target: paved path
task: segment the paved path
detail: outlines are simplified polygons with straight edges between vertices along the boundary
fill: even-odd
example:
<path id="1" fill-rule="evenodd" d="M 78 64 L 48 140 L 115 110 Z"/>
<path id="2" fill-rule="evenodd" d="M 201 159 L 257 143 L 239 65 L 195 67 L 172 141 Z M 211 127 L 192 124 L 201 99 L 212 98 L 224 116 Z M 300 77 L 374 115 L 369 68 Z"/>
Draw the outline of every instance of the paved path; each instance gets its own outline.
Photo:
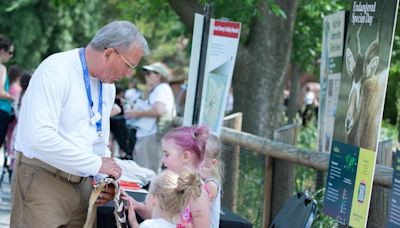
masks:
<path id="1" fill-rule="evenodd" d="M 9 180 L 8 173 L 6 173 L 4 179 L 2 184 L 1 182 L 0 193 L 0 228 L 7 228 L 9 227 L 10 213 L 11 204 L 10 199 L 10 185 Z M 4 162 L 4 152 L 2 148 L 0 151 L 0 175 L 3 169 L 2 167 Z"/>

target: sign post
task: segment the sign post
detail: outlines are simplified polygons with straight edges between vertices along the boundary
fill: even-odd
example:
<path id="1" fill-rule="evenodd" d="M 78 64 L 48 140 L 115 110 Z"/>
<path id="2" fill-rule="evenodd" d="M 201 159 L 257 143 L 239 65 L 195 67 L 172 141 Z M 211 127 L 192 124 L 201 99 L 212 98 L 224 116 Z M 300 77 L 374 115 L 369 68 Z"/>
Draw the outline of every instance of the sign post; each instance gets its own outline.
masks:
<path id="1" fill-rule="evenodd" d="M 196 13 L 195 15 L 194 26 L 191 51 L 190 63 L 188 81 L 188 85 L 185 102 L 185 106 L 183 122 L 183 126 L 190 126 L 199 121 L 194 117 L 198 116 L 198 111 L 200 102 L 196 102 L 196 97 L 201 96 L 197 93 L 203 91 L 198 88 L 198 85 L 202 79 L 199 75 L 204 75 L 204 70 L 202 74 L 200 74 L 201 51 L 203 42 L 203 35 L 205 20 L 204 16 Z"/>

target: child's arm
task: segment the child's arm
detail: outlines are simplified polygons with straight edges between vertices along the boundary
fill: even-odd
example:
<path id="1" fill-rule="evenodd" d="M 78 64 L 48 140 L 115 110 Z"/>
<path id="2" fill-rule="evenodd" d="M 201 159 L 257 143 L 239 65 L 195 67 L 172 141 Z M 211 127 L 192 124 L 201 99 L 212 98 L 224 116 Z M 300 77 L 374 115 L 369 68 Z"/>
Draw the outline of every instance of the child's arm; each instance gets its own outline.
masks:
<path id="1" fill-rule="evenodd" d="M 137 222 L 135 210 L 134 203 L 134 199 L 126 194 L 124 191 L 121 191 L 121 197 L 122 199 L 127 201 L 128 203 L 128 221 L 130 225 L 131 228 L 139 228 L 139 223 Z"/>
<path id="2" fill-rule="evenodd" d="M 206 182 L 205 183 L 205 187 L 207 191 L 210 203 L 214 200 L 218 192 L 218 186 L 216 182 L 211 180 L 210 180 Z"/>
<path id="3" fill-rule="evenodd" d="M 150 219 L 151 217 L 151 211 L 148 211 L 144 203 L 140 202 L 137 201 L 128 195 L 125 191 L 121 191 L 122 197 L 123 199 L 128 201 L 128 203 L 131 203 L 134 207 L 135 211 L 143 220 Z"/>
<path id="4" fill-rule="evenodd" d="M 136 218 L 135 209 L 133 205 L 134 204 L 129 204 L 128 209 L 128 220 L 131 228 L 139 228 L 139 223 L 138 223 Z"/>
<path id="5" fill-rule="evenodd" d="M 144 203 L 140 202 L 137 201 L 133 199 L 133 201 L 136 213 L 138 213 L 138 214 L 143 220 L 150 219 L 151 217 L 151 212 L 146 209 L 148 208 L 146 208 Z"/>
<path id="6" fill-rule="evenodd" d="M 192 223 L 194 228 L 199 228 L 210 227 L 210 205 L 207 192 L 206 192 L 204 188 L 202 188 L 202 192 L 200 197 L 196 199 L 191 200 L 189 204 L 190 209 L 192 216 Z"/>

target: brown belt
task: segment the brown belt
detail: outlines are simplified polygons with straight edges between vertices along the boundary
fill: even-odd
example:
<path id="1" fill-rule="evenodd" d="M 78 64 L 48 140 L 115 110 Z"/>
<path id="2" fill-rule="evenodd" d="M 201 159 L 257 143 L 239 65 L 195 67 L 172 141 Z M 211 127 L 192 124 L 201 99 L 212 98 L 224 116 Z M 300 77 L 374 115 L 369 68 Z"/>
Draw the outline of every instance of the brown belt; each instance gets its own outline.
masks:
<path id="1" fill-rule="evenodd" d="M 79 183 L 84 182 L 86 181 L 88 177 L 83 177 L 70 174 L 60 170 L 42 161 L 35 158 L 32 159 L 25 156 L 24 156 L 22 152 L 19 152 L 19 155 L 17 160 L 17 164 L 20 162 L 34 166 L 36 166 L 41 168 L 53 174 L 57 177 L 60 177 L 71 183 Z"/>

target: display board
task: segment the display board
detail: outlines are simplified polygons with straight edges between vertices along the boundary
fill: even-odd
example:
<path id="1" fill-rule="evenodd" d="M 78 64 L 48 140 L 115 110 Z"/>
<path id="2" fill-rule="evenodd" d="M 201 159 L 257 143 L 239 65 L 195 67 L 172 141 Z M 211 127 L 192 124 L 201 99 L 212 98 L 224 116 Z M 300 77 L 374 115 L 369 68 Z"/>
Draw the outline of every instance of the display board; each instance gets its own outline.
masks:
<path id="1" fill-rule="evenodd" d="M 393 40 L 394 30 L 396 22 L 398 4 L 398 0 L 370 1 L 353 1 L 349 17 L 345 43 L 345 52 L 343 60 L 338 102 L 335 120 L 332 146 L 327 177 L 323 211 L 329 216 L 335 219 L 340 223 L 349 225 L 353 227 L 365 227 L 367 220 L 374 175 L 377 147 L 383 111 Z"/>
<path id="2" fill-rule="evenodd" d="M 239 41 L 240 35 L 241 24 L 237 22 L 225 21 L 211 19 L 207 53 L 206 65 L 204 77 L 202 102 L 201 103 L 199 123 L 207 124 L 211 132 L 219 135 L 221 130 L 224 115 L 233 73 Z"/>
<path id="3" fill-rule="evenodd" d="M 340 82 L 342 66 L 343 50 L 345 34 L 345 29 L 346 15 L 345 10 L 337 13 L 329 15 L 324 18 L 321 58 L 320 73 L 320 84 L 321 86 L 319 99 L 318 118 L 318 151 L 330 153 L 334 125 Z"/>

